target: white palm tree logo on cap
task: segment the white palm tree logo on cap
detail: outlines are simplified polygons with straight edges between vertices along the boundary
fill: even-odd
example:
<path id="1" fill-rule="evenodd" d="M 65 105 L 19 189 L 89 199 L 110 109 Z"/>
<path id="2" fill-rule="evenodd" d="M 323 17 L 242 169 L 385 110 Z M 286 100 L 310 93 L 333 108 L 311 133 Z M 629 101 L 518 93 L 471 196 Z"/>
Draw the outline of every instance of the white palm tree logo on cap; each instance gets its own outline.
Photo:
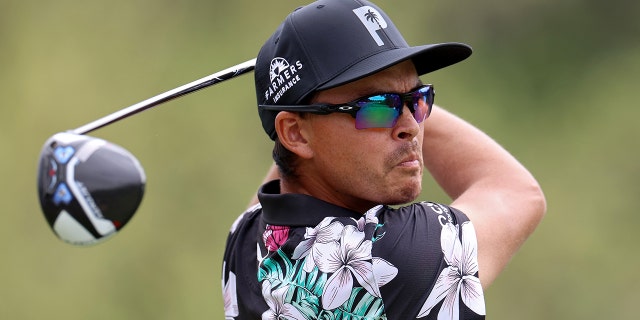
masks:
<path id="1" fill-rule="evenodd" d="M 364 6 L 353 10 L 353 11 L 360 20 L 365 27 L 369 32 L 372 37 L 376 42 L 379 47 L 385 45 L 383 41 L 376 31 L 387 28 L 387 23 L 382 16 L 379 11 L 374 8 L 370 6 Z"/>
<path id="2" fill-rule="evenodd" d="M 370 9 L 364 14 L 364 16 L 366 19 L 367 20 L 379 24 L 378 15 Z"/>

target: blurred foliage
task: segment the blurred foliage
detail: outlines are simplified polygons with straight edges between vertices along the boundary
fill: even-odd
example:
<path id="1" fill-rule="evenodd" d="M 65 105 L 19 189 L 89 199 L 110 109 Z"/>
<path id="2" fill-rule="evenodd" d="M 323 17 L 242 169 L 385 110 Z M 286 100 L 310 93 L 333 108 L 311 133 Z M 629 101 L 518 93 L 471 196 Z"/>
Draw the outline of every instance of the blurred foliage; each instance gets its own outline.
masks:
<path id="1" fill-rule="evenodd" d="M 147 192 L 139 212 L 118 236 L 91 248 L 72 247 L 56 239 L 41 215 L 34 186 L 39 147 L 54 133 L 76 127 L 144 99 L 254 57 L 262 44 L 288 12 L 305 1 L 99 1 L 0 0 L 0 131 L 3 221 L 0 225 L 1 274 L 0 309 L 1 319 L 176 319 L 223 318 L 219 271 L 228 228 L 251 198 L 269 166 L 271 143 L 263 132 L 256 114 L 253 76 L 244 76 L 172 102 L 92 133 L 129 149 L 142 162 L 148 177 Z M 474 47 L 474 55 L 465 62 L 423 77 L 438 86 L 437 102 L 481 128 L 506 147 L 535 174 L 547 194 L 549 210 L 541 225 L 486 294 L 488 312 L 492 319 L 632 319 L 640 296 L 640 284 L 636 276 L 640 261 L 635 245 L 640 241 L 636 200 L 640 175 L 638 142 L 640 113 L 635 93 L 640 71 L 640 6 L 639 2 L 582 0 L 455 1 L 381 0 L 377 3 L 389 14 L 411 44 L 447 41 L 467 42 Z M 422 199 L 449 201 L 427 176 Z"/>

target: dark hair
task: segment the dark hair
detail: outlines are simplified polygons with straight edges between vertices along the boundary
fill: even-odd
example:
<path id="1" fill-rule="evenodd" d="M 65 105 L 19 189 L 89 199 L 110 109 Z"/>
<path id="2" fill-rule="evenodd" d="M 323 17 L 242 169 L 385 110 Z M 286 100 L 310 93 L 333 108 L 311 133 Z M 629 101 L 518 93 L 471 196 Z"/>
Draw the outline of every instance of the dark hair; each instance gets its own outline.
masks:
<path id="1" fill-rule="evenodd" d="M 296 168 L 298 157 L 297 155 L 286 148 L 280 141 L 278 137 L 276 137 L 274 147 L 272 153 L 272 157 L 275 163 L 278 167 L 281 178 L 295 179 L 297 177 Z"/>

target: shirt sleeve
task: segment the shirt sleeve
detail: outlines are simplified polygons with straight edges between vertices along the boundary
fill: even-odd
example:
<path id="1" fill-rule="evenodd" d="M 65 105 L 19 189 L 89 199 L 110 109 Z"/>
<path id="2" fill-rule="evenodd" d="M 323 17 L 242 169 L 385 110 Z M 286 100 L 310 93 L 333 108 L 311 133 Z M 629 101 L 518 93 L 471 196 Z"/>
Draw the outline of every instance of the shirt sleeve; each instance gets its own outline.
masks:
<path id="1" fill-rule="evenodd" d="M 222 292 L 224 303 L 225 318 L 238 320 L 245 319 L 259 319 L 262 313 L 268 308 L 265 302 L 261 297 L 261 290 L 256 281 L 257 267 L 258 261 L 256 236 L 260 222 L 259 215 L 261 211 L 259 207 L 253 207 L 244 213 L 233 223 L 228 236 L 224 256 L 222 272 Z M 252 259 L 256 263 L 249 263 Z"/>
<path id="2" fill-rule="evenodd" d="M 461 319 L 482 319 L 484 315 L 484 299 L 481 286 L 476 286 L 478 276 L 477 257 L 477 243 L 473 226 L 467 216 L 457 209 L 441 204 L 429 202 L 422 202 L 399 208 L 382 210 L 379 214 L 379 226 L 372 252 L 373 256 L 382 258 L 398 268 L 397 276 L 381 289 L 387 313 L 389 319 L 434 319 L 459 315 Z M 449 290 L 472 290 L 473 298 L 462 297 L 465 293 L 459 295 Z M 470 301 L 470 306 L 464 301 Z"/>

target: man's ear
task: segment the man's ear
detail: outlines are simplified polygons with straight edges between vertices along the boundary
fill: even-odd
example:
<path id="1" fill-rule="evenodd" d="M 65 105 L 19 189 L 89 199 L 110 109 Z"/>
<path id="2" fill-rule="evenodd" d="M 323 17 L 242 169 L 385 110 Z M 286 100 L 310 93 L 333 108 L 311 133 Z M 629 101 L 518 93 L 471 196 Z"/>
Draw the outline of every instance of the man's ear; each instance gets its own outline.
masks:
<path id="1" fill-rule="evenodd" d="M 311 158 L 313 155 L 313 151 L 310 147 L 307 137 L 308 137 L 309 123 L 297 113 L 285 111 L 282 111 L 277 114 L 275 121 L 275 126 L 278 137 L 282 145 L 292 152 L 302 158 L 307 159 Z"/>

